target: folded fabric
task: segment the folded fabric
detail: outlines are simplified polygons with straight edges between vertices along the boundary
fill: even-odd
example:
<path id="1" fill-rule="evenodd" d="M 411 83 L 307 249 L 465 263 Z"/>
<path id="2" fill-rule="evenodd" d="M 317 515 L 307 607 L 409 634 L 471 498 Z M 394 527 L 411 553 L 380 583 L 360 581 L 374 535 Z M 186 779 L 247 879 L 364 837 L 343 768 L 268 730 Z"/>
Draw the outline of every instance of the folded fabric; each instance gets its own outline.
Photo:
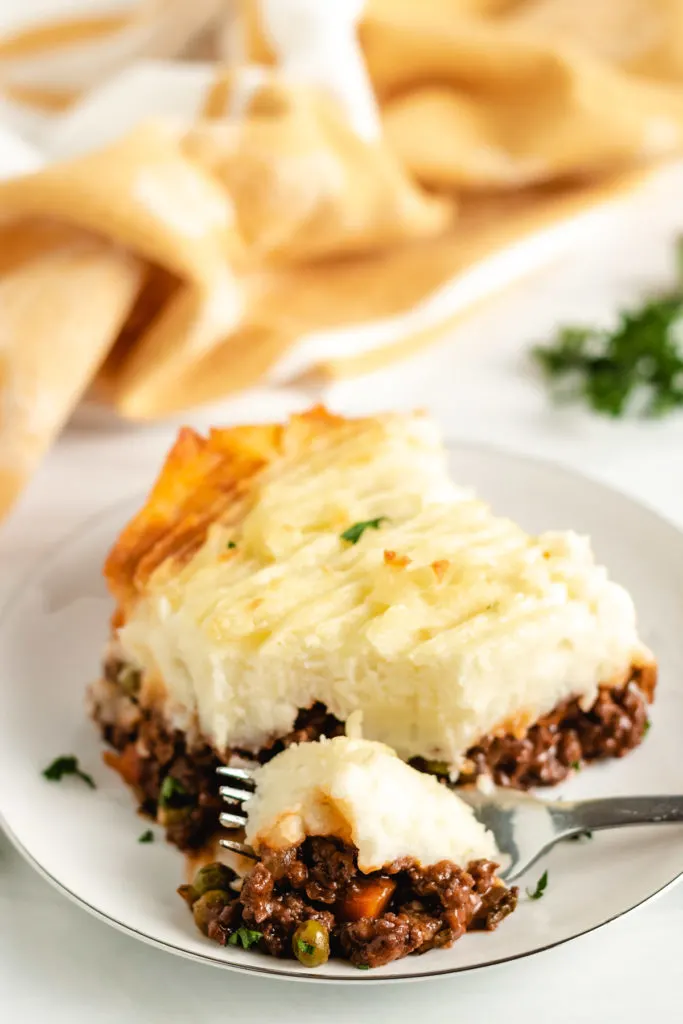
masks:
<path id="1" fill-rule="evenodd" d="M 0 230 L 1 273 L 0 278 L 0 306 L 3 336 L 0 342 L 0 518 L 8 510 L 72 410 L 116 338 L 134 300 L 141 281 L 141 264 L 121 250 L 74 230 L 42 229 L 35 224 L 23 231 L 18 246 L 12 246 L 11 232 Z"/>
<path id="2" fill-rule="evenodd" d="M 504 3 L 472 0 L 367 0 L 359 33 L 388 138 L 402 162 L 421 182 L 442 189 L 507 189 L 611 170 L 679 150 L 683 137 L 683 51 L 677 42 L 683 27 L 683 0 L 514 0 Z M 272 62 L 276 51 L 261 12 L 261 0 L 245 0 L 242 13 L 249 59 Z"/>
<path id="3" fill-rule="evenodd" d="M 441 233 L 453 219 L 454 203 L 428 195 L 412 182 L 383 140 L 365 140 L 356 133 L 336 103 L 320 91 L 287 82 L 281 76 L 254 68 L 251 74 L 235 71 L 218 80 L 207 99 L 206 112 L 211 117 L 189 130 L 183 148 L 215 175 L 234 202 L 239 226 L 253 258 L 280 265 L 309 262 L 390 248 L 404 242 Z"/>
<path id="4" fill-rule="evenodd" d="M 332 7 L 315 0 L 125 0 L 107 14 L 100 0 L 70 22 L 30 26 L 0 40 L 0 102 L 58 108 L 132 60 L 149 55 L 221 54 L 227 64 L 146 65 L 113 78 L 65 116 L 64 154 L 85 126 L 96 127 L 99 149 L 81 137 L 74 157 L 34 169 L 12 158 L 14 176 L 0 183 L 0 311 L 8 326 L 0 341 L 0 516 L 7 507 L 84 393 L 131 419 L 157 418 L 261 382 L 362 372 L 425 345 L 476 301 L 546 260 L 582 215 L 633 187 L 649 164 L 680 149 L 683 130 L 683 50 L 675 43 L 683 24 L 683 0 L 373 0 L 336 0 Z M 108 134 L 110 112 L 125 108 L 126 129 Z M 171 98 L 161 112 L 161 99 L 193 92 L 183 116 Z M 141 87 L 155 81 L 154 100 Z M 172 124 L 148 117 L 171 113 Z"/>
<path id="5" fill-rule="evenodd" d="M 419 0 L 335 0 L 334 11 L 350 3 L 361 12 L 359 33 L 373 88 L 380 103 L 384 129 L 404 166 L 424 182 L 440 188 L 507 188 L 600 171 L 679 150 L 683 125 L 683 51 L 677 41 L 683 28 L 683 0 Z M 279 63 L 288 73 L 321 76 L 320 60 L 304 57 L 312 0 L 144 0 L 114 3 L 81 0 L 81 6 L 64 3 L 62 19 L 23 26 L 19 10 L 16 30 L 0 39 L 0 93 L 22 103 L 60 110 L 92 86 L 136 59 L 201 54 L 240 62 Z M 328 68 L 331 90 L 338 94 L 338 73 Z M 341 48 L 340 18 L 329 14 Z M 290 27 L 283 46 L 283 25 Z"/>
<path id="6" fill-rule="evenodd" d="M 230 106 L 241 92 L 242 117 L 207 120 L 186 134 L 149 122 L 103 149 L 0 183 L 0 222 L 4 235 L 0 267 L 0 308 L 10 327 L 2 341 L 0 446 L 7 461 L 0 484 L 1 506 L 6 507 L 98 371 L 90 392 L 132 418 L 156 416 L 257 381 L 292 339 L 296 330 L 267 298 L 285 286 L 273 268 L 391 247 L 398 242 L 441 233 L 452 216 L 453 203 L 424 196 L 380 143 L 362 141 L 351 129 L 332 102 L 304 87 L 285 87 L 272 76 L 262 87 L 221 79 L 207 97 L 207 109 L 217 116 L 219 100 Z"/>
<path id="7" fill-rule="evenodd" d="M 239 260 L 240 243 L 230 202 L 215 182 L 182 153 L 177 139 L 164 128 L 148 124 L 108 149 L 0 183 L 0 306 L 4 332 L 0 342 L 0 449 L 1 454 L 0 509 L 6 508 L 103 363 L 98 385 L 105 394 L 125 386 L 124 366 L 140 389 L 177 372 L 234 327 L 242 312 L 232 267 Z"/>

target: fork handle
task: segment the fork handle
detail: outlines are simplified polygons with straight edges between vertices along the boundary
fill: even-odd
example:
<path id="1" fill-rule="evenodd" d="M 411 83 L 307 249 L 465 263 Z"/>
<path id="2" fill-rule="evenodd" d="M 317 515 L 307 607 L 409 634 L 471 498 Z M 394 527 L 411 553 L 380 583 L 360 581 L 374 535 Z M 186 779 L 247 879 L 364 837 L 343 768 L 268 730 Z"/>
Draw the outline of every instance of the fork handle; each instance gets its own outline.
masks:
<path id="1" fill-rule="evenodd" d="M 618 797 L 578 801 L 560 815 L 569 833 L 574 833 L 586 830 L 599 830 L 638 824 L 683 822 L 683 795 Z"/>

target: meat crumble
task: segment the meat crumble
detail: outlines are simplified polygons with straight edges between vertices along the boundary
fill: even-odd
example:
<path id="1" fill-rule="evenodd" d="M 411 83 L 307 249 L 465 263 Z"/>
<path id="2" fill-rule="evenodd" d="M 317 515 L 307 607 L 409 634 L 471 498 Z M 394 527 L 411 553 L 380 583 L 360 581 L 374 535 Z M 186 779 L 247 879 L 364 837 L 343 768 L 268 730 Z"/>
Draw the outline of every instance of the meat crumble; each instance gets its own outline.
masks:
<path id="1" fill-rule="evenodd" d="M 377 968 L 410 954 L 450 946 L 468 930 L 479 929 L 493 930 L 516 907 L 518 889 L 506 887 L 496 876 L 497 865 L 487 860 L 472 861 L 465 870 L 446 860 L 425 868 L 406 858 L 366 875 L 357 868 L 357 850 L 336 838 L 311 837 L 298 846 L 279 851 L 264 849 L 259 861 L 245 878 L 239 893 L 225 891 L 221 900 L 215 892 L 201 896 L 201 888 L 181 887 L 181 895 L 192 905 L 196 923 L 207 936 L 222 945 L 230 944 L 236 935 L 246 934 L 255 948 L 279 958 L 296 956 L 304 962 L 313 955 L 314 944 L 303 939 L 304 955 L 299 953 L 297 937 L 305 927 L 312 936 L 322 937 L 330 956 L 347 958 L 359 968 Z"/>
<path id="2" fill-rule="evenodd" d="M 622 757 L 640 743 L 647 729 L 647 704 L 653 699 L 657 672 L 650 666 L 646 669 L 634 668 L 630 679 L 624 687 L 600 686 L 596 701 L 589 710 L 582 710 L 578 700 L 566 701 L 556 707 L 552 713 L 538 720 L 522 738 L 510 734 L 486 737 L 467 752 L 465 766 L 458 780 L 459 784 L 471 783 L 481 774 L 489 775 L 497 785 L 525 790 L 537 786 L 555 785 L 565 779 L 572 770 L 583 763 L 613 757 Z"/>

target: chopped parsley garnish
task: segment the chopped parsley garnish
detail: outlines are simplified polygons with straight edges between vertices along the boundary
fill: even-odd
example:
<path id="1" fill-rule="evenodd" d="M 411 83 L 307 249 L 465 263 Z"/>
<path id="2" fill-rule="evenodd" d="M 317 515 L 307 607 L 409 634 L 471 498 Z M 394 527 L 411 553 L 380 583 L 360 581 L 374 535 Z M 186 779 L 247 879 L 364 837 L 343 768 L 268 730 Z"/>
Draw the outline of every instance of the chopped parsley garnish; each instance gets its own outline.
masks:
<path id="1" fill-rule="evenodd" d="M 75 775 L 83 781 L 90 787 L 95 789 L 96 785 L 92 777 L 80 769 L 78 759 L 72 755 L 57 757 L 42 773 L 45 778 L 51 781 L 60 781 L 64 776 L 71 775 Z"/>
<path id="2" fill-rule="evenodd" d="M 244 949 L 248 949 L 253 945 L 259 942 L 262 937 L 262 933 L 256 930 L 252 930 L 242 926 L 230 935 L 228 940 L 228 944 L 235 945 L 241 944 Z"/>
<path id="3" fill-rule="evenodd" d="M 226 549 L 229 550 L 235 549 L 237 546 L 235 542 L 231 540 L 226 545 Z"/>
<path id="4" fill-rule="evenodd" d="M 183 806 L 181 805 L 187 802 L 188 793 L 184 785 L 172 776 L 168 775 L 164 779 L 161 786 L 158 804 L 162 808 Z"/>
<path id="5" fill-rule="evenodd" d="M 652 725 L 651 720 L 647 719 L 644 726 L 643 732 L 643 736 L 647 735 Z"/>
<path id="6" fill-rule="evenodd" d="M 571 763 L 571 768 L 576 771 L 580 771 L 582 766 L 580 761 L 575 761 Z"/>
<path id="7" fill-rule="evenodd" d="M 548 885 L 548 874 L 547 869 L 542 875 L 537 883 L 536 888 L 533 892 L 527 889 L 526 892 L 529 899 L 536 900 L 541 899 Z"/>
<path id="8" fill-rule="evenodd" d="M 584 838 L 589 840 L 593 838 L 593 832 L 589 830 L 585 830 L 569 837 L 570 840 L 575 841 L 579 841 Z"/>
<path id="9" fill-rule="evenodd" d="M 375 519 L 357 522 L 348 528 L 341 534 L 341 538 L 351 544 L 355 544 L 359 541 L 363 534 L 368 529 L 373 529 L 378 530 L 383 522 L 387 521 L 387 517 L 382 516 Z"/>
<path id="10" fill-rule="evenodd" d="M 138 841 L 140 843 L 150 843 L 154 841 L 154 834 L 151 829 L 148 829 L 139 836 Z"/>
<path id="11" fill-rule="evenodd" d="M 314 954 L 316 950 L 316 946 L 299 938 L 297 941 L 297 947 L 300 952 L 306 955 L 310 956 Z"/>
<path id="12" fill-rule="evenodd" d="M 368 970 L 370 969 L 369 965 L 368 965 L 358 964 L 360 965 L 356 965 L 357 969 L 362 970 Z"/>
<path id="13" fill-rule="evenodd" d="M 672 293 L 648 300 L 631 310 L 621 313 L 617 326 L 611 330 L 574 326 L 562 328 L 552 343 L 533 348 L 533 357 L 555 388 L 559 398 L 582 399 L 598 412 L 615 418 L 629 414 L 651 417 L 661 416 L 683 405 L 683 243 L 678 243 L 679 285 Z"/>

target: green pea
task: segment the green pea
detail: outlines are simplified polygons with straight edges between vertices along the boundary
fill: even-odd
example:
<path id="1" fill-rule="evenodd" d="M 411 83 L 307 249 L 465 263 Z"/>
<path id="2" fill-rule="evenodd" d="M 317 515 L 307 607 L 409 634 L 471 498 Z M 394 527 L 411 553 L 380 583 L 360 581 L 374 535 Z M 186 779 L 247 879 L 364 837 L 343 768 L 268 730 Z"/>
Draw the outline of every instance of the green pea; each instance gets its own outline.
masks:
<path id="1" fill-rule="evenodd" d="M 218 890 L 229 891 L 231 885 L 237 876 L 235 871 L 220 862 L 212 862 L 198 870 L 192 882 L 192 886 L 197 898 L 210 890 Z"/>
<path id="2" fill-rule="evenodd" d="M 299 925 L 294 933 L 292 941 L 292 947 L 295 957 L 305 966 L 313 968 L 323 965 L 328 960 L 330 955 L 329 934 L 328 929 L 318 921 L 308 920 Z"/>
<path id="3" fill-rule="evenodd" d="M 193 902 L 192 910 L 195 923 L 203 934 L 208 935 L 209 925 L 217 920 L 224 907 L 229 906 L 234 897 L 228 892 L 220 890 L 209 890 Z"/>

